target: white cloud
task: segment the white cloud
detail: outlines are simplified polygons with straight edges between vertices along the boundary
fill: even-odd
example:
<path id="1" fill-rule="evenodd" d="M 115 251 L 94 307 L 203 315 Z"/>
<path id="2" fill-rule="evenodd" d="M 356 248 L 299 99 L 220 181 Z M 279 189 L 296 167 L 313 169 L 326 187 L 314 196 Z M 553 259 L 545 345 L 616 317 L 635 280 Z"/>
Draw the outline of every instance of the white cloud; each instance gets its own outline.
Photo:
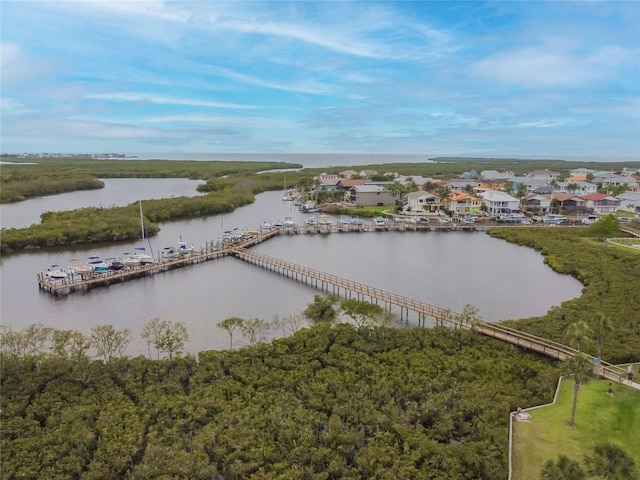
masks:
<path id="1" fill-rule="evenodd" d="M 303 93 L 317 95 L 329 95 L 334 94 L 333 88 L 326 84 L 315 81 L 310 81 L 294 84 L 273 82 L 237 72 L 224 68 L 213 68 L 215 72 L 228 78 L 239 81 L 243 83 L 271 89 L 297 93 Z"/>
<path id="2" fill-rule="evenodd" d="M 130 92 L 124 92 L 120 93 L 107 93 L 103 94 L 95 93 L 85 94 L 85 98 L 91 99 L 128 102 L 145 102 L 159 104 L 166 104 L 192 106 L 212 108 L 241 109 L 257 109 L 262 107 L 253 105 L 249 105 L 220 102 L 216 102 L 201 100 L 188 99 L 165 96 L 154 94 L 150 94 Z"/>
<path id="3" fill-rule="evenodd" d="M 610 47 L 602 47 L 587 54 L 566 50 L 553 43 L 548 45 L 503 51 L 484 58 L 472 65 L 471 72 L 476 75 L 490 79 L 497 83 L 527 88 L 541 88 L 555 86 L 576 86 L 588 84 L 595 80 L 607 77 L 610 73 L 609 69 L 614 68 L 621 64 L 626 56 L 625 52 L 618 48 Z"/>

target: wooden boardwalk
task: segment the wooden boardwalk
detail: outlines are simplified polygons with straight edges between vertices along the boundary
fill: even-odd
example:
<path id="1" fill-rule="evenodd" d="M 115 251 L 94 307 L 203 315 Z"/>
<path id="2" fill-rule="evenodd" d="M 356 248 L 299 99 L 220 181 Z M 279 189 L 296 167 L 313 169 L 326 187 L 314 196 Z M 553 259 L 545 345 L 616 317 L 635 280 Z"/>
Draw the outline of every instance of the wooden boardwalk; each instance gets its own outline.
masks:
<path id="1" fill-rule="evenodd" d="M 385 308 L 400 307 L 401 313 L 410 311 L 418 313 L 418 325 L 426 325 L 428 318 L 433 318 L 436 323 L 447 323 L 457 327 L 471 330 L 560 360 L 580 354 L 577 350 L 562 344 L 498 324 L 467 318 L 462 314 L 401 295 L 262 254 L 246 249 L 281 234 L 310 233 L 340 233 L 344 232 L 392 230 L 397 229 L 436 230 L 458 229 L 473 230 L 479 227 L 452 226 L 417 226 L 411 223 L 409 227 L 364 227 L 355 229 L 351 226 L 341 227 L 335 224 L 325 232 L 320 232 L 321 226 L 303 231 L 292 228 L 275 229 L 253 235 L 251 238 L 214 245 L 213 241 L 199 252 L 180 258 L 113 272 L 91 274 L 84 276 L 76 275 L 64 280 L 48 280 L 43 273 L 38 274 L 39 288 L 53 295 L 64 295 L 79 291 L 102 287 L 152 275 L 216 259 L 230 255 L 250 263 L 339 296 L 350 298 L 354 295 L 360 300 L 367 300 L 375 303 L 384 302 Z M 626 370 L 582 353 L 593 361 L 597 374 L 602 378 L 621 383 L 626 383 Z M 640 389 L 640 384 L 634 383 L 632 387 Z"/>
<path id="2" fill-rule="evenodd" d="M 169 260 L 160 258 L 156 263 L 126 268 L 118 271 L 96 272 L 85 275 L 74 274 L 67 279 L 48 279 L 44 273 L 38 273 L 37 278 L 39 288 L 55 296 L 62 295 L 67 295 L 75 292 L 104 287 L 169 271 L 174 269 L 186 267 L 220 258 L 228 255 L 227 244 L 215 245 L 211 242 L 199 252 Z M 243 247 L 250 247 L 275 236 L 279 233 L 276 229 L 267 233 L 255 235 L 251 239 L 245 240 L 240 243 Z"/>
<path id="3" fill-rule="evenodd" d="M 417 300 L 313 269 L 238 247 L 230 247 L 228 253 L 239 259 L 312 286 L 339 296 L 349 298 L 354 295 L 359 299 L 368 299 L 373 302 L 383 302 L 387 306 L 393 305 L 401 309 L 410 310 L 418 314 L 420 321 L 425 322 L 429 316 L 439 322 L 446 322 L 460 328 L 468 329 L 512 344 L 522 348 L 535 351 L 559 360 L 580 354 L 577 350 L 562 344 L 498 324 L 466 318 L 462 314 Z M 603 361 L 596 362 L 596 358 L 582 353 L 593 362 L 598 375 L 603 378 L 620 383 L 625 383 L 626 370 Z"/>

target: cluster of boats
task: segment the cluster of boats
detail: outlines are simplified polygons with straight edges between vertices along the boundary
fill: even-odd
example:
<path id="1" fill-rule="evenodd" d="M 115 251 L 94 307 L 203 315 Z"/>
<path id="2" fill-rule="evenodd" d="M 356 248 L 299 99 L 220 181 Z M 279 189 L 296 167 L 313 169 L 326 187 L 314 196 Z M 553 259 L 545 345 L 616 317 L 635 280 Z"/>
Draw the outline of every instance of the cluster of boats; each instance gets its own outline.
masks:
<path id="1" fill-rule="evenodd" d="M 179 241 L 176 247 L 164 247 L 159 253 L 158 260 L 152 255 L 147 253 L 145 247 L 137 247 L 133 253 L 127 252 L 120 257 L 116 258 L 114 257 L 103 259 L 98 255 L 90 255 L 84 263 L 78 259 L 70 259 L 66 267 L 57 264 L 51 265 L 44 273 L 45 277 L 51 280 L 63 280 L 72 278 L 75 276 L 85 277 L 94 274 L 100 274 L 120 271 L 126 268 L 131 268 L 153 264 L 159 261 L 169 261 L 178 259 L 184 256 L 194 254 L 194 249 L 193 245 L 189 245 L 185 242 Z"/>

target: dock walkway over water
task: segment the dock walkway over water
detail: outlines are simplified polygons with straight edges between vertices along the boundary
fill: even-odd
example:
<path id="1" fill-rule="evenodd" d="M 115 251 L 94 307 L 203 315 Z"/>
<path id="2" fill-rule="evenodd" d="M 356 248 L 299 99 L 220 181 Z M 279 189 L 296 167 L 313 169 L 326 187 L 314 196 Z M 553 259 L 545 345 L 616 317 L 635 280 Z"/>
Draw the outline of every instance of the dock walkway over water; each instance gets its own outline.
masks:
<path id="1" fill-rule="evenodd" d="M 246 249 L 266 240 L 287 232 L 273 229 L 236 243 L 230 242 L 215 245 L 211 242 L 199 252 L 178 259 L 165 261 L 115 272 L 99 273 L 82 276 L 77 275 L 65 280 L 49 280 L 42 274 L 38 274 L 38 283 L 40 288 L 54 295 L 67 294 L 77 291 L 106 286 L 228 256 L 233 257 L 341 297 L 351 298 L 355 295 L 360 300 L 367 299 L 374 303 L 382 302 L 389 311 L 392 306 L 399 307 L 402 313 L 411 311 L 418 314 L 418 325 L 426 325 L 428 317 L 439 323 L 447 323 L 456 327 L 470 330 L 561 360 L 577 355 L 584 355 L 591 359 L 598 375 L 603 378 L 620 383 L 626 383 L 626 370 L 582 353 L 568 346 L 502 325 L 488 322 L 401 295 L 262 254 Z M 631 387 L 640 389 L 640 384 L 634 382 Z"/>
<path id="2" fill-rule="evenodd" d="M 462 314 L 401 295 L 289 262 L 239 247 L 230 247 L 229 254 L 241 260 L 315 287 L 342 297 L 350 298 L 355 295 L 359 299 L 368 299 L 374 303 L 382 302 L 387 306 L 393 305 L 402 309 L 416 312 L 423 323 L 430 317 L 439 322 L 452 324 L 457 327 L 471 330 L 512 344 L 526 349 L 535 351 L 560 360 L 580 354 L 578 350 L 568 346 L 524 332 L 519 331 L 505 326 L 476 319 L 471 319 Z M 592 360 L 599 376 L 620 383 L 626 383 L 626 370 L 582 353 Z"/>

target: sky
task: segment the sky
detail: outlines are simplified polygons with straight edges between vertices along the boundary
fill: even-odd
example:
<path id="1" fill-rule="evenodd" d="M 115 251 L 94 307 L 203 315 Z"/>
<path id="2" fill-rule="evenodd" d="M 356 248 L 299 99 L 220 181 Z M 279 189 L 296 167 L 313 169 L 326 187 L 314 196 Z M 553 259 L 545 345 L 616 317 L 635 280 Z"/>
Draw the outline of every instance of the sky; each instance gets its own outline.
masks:
<path id="1" fill-rule="evenodd" d="M 373 1 L 125 1 L 0 1 L 0 136 L 2 153 L 45 152 L 83 153 L 194 152 L 328 153 L 370 153 L 567 158 L 586 156 L 640 158 L 640 1 L 501 1 L 497 2 Z"/>

